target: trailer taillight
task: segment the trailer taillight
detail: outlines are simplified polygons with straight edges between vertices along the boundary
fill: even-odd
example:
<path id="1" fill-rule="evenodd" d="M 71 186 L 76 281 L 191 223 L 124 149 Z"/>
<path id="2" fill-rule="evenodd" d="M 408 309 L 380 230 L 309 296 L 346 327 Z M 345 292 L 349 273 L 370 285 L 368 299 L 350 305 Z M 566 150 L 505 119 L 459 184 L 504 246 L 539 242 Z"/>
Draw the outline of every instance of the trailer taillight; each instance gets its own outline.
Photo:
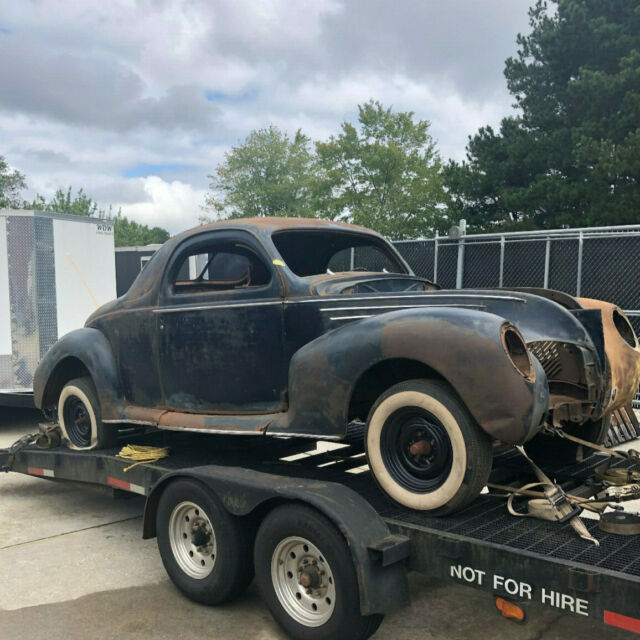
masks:
<path id="1" fill-rule="evenodd" d="M 524 622 L 525 618 L 525 613 L 523 609 L 517 605 L 506 600 L 500 597 L 496 598 L 496 606 L 503 616 L 504 617 L 519 622 Z"/>

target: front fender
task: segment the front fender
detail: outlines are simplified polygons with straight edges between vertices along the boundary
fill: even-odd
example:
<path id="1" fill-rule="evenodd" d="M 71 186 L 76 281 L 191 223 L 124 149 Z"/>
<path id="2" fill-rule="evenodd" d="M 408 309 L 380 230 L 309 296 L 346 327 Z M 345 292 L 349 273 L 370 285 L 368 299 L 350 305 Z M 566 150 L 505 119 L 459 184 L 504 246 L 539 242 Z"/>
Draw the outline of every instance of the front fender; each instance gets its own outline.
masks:
<path id="1" fill-rule="evenodd" d="M 549 394 L 546 375 L 534 357 L 535 381 L 529 381 L 516 371 L 502 345 L 502 333 L 506 320 L 493 314 L 471 309 L 422 307 L 396 311 L 375 316 L 350 324 L 325 334 L 301 348 L 293 357 L 290 368 L 290 404 L 288 427 L 292 433 L 343 437 L 345 432 L 351 395 L 358 380 L 372 366 L 389 359 L 406 359 L 423 363 L 442 377 L 452 386 L 480 426 L 492 437 L 507 443 L 523 443 L 537 433 L 549 403 Z"/>
<path id="2" fill-rule="evenodd" d="M 124 406 L 121 398 L 118 372 L 114 356 L 110 344 L 101 332 L 92 328 L 81 328 L 66 334 L 51 347 L 42 359 L 35 372 L 33 384 L 35 406 L 43 410 L 50 399 L 50 390 L 56 382 L 56 374 L 72 359 L 80 361 L 88 371 L 92 378 L 100 401 L 103 419 L 117 419 L 121 414 Z"/>

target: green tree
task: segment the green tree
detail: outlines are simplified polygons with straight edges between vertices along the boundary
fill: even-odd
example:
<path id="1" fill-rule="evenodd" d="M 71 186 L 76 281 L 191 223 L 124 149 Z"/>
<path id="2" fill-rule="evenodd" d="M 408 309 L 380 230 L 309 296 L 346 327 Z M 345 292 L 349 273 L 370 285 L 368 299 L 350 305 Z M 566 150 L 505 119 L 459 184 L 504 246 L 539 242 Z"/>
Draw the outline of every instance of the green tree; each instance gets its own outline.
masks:
<path id="1" fill-rule="evenodd" d="M 225 159 L 217 168 L 215 174 L 210 175 L 210 192 L 205 199 L 205 208 L 227 218 L 273 216 L 308 216 L 313 214 L 311 203 L 313 175 L 313 155 L 310 149 L 310 140 L 298 130 L 292 140 L 286 133 L 273 125 L 266 128 L 252 131 L 243 143 L 225 154 Z"/>
<path id="2" fill-rule="evenodd" d="M 519 113 L 502 121 L 499 132 L 486 126 L 469 140 L 466 163 L 448 163 L 444 171 L 454 217 L 466 217 L 472 226 L 484 229 L 602 225 L 638 222 L 640 203 L 640 9 L 637 0 L 538 0 L 530 10 L 531 34 L 518 36 L 518 56 L 506 60 L 505 75 Z"/>
<path id="3" fill-rule="evenodd" d="M 118 212 L 114 219 L 114 241 L 116 247 L 131 246 L 142 246 L 150 244 L 161 244 L 169 239 L 169 233 L 164 229 L 156 226 L 152 228 L 129 219 Z"/>
<path id="4" fill-rule="evenodd" d="M 435 143 L 429 133 L 429 121 L 415 120 L 413 112 L 393 112 L 391 108 L 385 108 L 378 102 L 372 100 L 358 107 L 358 127 L 348 122 L 343 122 L 340 134 L 316 145 L 318 172 L 315 200 L 316 210 L 326 217 L 345 220 L 371 228 L 393 239 L 411 238 L 432 233 L 435 227 L 442 226 L 444 193 L 440 172 L 441 162 Z"/>
<path id="5" fill-rule="evenodd" d="M 16 170 L 12 170 L 4 158 L 0 155 L 0 208 L 21 208 L 23 203 L 20 192 L 27 187 L 24 175 Z"/>
<path id="6" fill-rule="evenodd" d="M 100 209 L 97 203 L 80 188 L 75 195 L 72 195 L 73 190 L 71 186 L 66 190 L 58 189 L 52 198 L 48 201 L 39 193 L 31 204 L 24 203 L 27 208 L 58 213 L 89 217 L 112 218 L 114 222 L 114 242 L 116 247 L 127 246 L 140 246 L 150 244 L 163 244 L 169 237 L 169 232 L 159 227 L 150 228 L 146 225 L 138 223 L 123 216 L 119 209 L 114 215 L 111 205 L 108 209 Z"/>
<path id="7" fill-rule="evenodd" d="M 53 197 L 48 202 L 42 195 L 37 194 L 35 198 L 28 208 L 56 213 L 67 214 L 89 217 L 97 216 L 104 217 L 108 217 L 108 212 L 104 210 L 99 210 L 96 202 L 90 197 L 85 194 L 82 188 L 78 190 L 75 196 L 72 196 L 72 188 L 70 185 L 66 191 L 60 188 L 55 193 Z"/>

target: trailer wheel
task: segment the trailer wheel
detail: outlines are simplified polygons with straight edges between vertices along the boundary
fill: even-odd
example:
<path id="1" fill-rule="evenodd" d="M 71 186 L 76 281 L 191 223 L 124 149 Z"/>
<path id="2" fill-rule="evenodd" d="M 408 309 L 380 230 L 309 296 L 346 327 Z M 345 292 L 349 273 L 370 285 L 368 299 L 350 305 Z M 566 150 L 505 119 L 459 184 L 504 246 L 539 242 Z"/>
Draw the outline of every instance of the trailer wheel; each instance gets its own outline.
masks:
<path id="1" fill-rule="evenodd" d="M 196 480 L 180 479 L 172 482 L 164 489 L 159 501 L 156 521 L 157 529 L 157 543 L 164 566 L 173 583 L 190 599 L 208 605 L 215 605 L 232 600 L 244 591 L 253 578 L 253 569 L 249 534 L 237 518 L 229 514 L 216 496 Z"/>
<path id="2" fill-rule="evenodd" d="M 418 510 L 429 511 L 436 515 L 443 515 L 464 508 L 479 496 L 488 479 L 493 457 L 490 437 L 484 433 L 455 393 L 445 382 L 428 380 L 413 380 L 396 384 L 381 395 L 372 408 L 368 420 L 365 442 L 368 461 L 375 479 L 383 491 L 401 505 Z"/>
<path id="3" fill-rule="evenodd" d="M 58 404 L 58 417 L 61 430 L 71 449 L 79 450 L 100 449 L 115 446 L 117 435 L 115 429 L 102 423 L 100 406 L 95 386 L 89 376 L 69 380 L 63 387 L 60 394 Z"/>
<path id="4" fill-rule="evenodd" d="M 277 507 L 264 519 L 257 533 L 254 550 L 254 561 L 258 585 L 263 598 L 273 616 L 283 629 L 293 637 L 302 640 L 366 640 L 377 630 L 384 616 L 380 614 L 361 616 L 358 584 L 352 557 L 344 538 L 328 519 L 311 507 L 295 504 Z"/>

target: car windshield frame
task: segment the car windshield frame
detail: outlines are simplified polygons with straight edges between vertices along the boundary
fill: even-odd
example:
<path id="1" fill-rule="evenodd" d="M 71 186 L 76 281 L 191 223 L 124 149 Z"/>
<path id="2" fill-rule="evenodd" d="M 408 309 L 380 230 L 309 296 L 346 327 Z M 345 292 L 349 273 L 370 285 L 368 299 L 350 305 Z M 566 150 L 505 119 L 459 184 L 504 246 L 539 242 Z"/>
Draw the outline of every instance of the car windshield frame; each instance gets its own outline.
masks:
<path id="1" fill-rule="evenodd" d="M 375 270 L 371 272 L 382 273 L 388 273 L 404 276 L 412 275 L 411 271 L 398 253 L 388 241 L 376 235 L 357 231 L 337 229 L 279 229 L 271 233 L 271 239 L 275 248 L 283 261 L 294 274 L 299 277 L 313 276 L 328 273 L 328 265 L 333 257 L 342 250 L 353 248 L 371 247 L 382 253 L 385 259 L 396 268 L 392 271 Z M 310 269 L 314 259 L 325 266 L 321 269 Z M 334 273 L 350 272 L 341 270 Z M 325 253 L 320 253 L 323 248 Z"/>

